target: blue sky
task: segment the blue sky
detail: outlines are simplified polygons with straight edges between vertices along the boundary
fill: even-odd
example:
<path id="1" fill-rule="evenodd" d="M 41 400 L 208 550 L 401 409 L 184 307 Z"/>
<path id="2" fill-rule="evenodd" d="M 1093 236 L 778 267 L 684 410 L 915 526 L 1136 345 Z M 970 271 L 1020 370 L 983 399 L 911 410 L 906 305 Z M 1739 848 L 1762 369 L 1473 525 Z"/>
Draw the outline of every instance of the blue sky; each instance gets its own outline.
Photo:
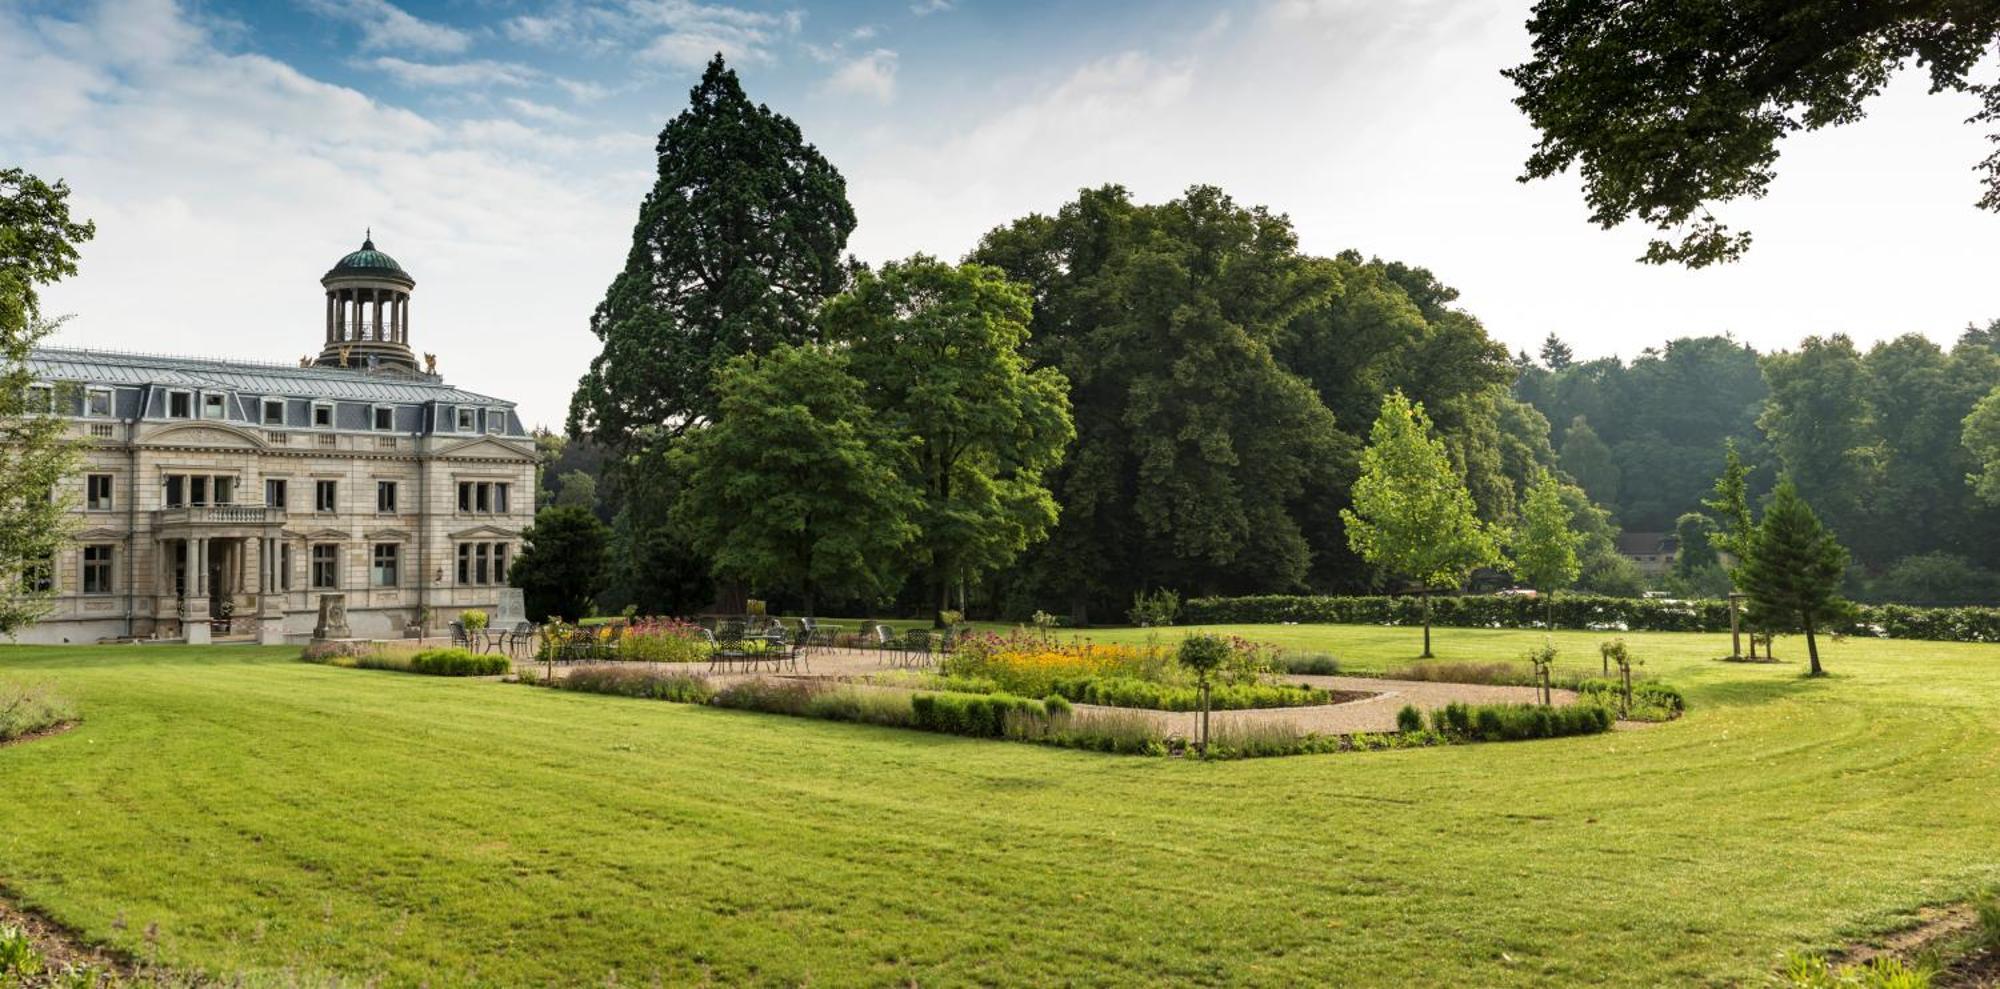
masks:
<path id="1" fill-rule="evenodd" d="M 1990 276 L 2000 261 L 2000 219 L 1971 207 L 1980 190 L 1970 167 L 1988 151 L 1965 97 L 1924 95 L 1921 79 L 1899 78 L 1862 124 L 1788 141 L 1771 196 L 1724 213 L 1758 234 L 1749 262 L 1701 273 L 1636 265 L 1645 231 L 1594 229 L 1572 181 L 1514 182 L 1533 138 L 1498 71 L 1525 56 L 1527 4 L 1492 0 L 1242 0 L 1228 3 L 770 2 L 763 0 L 266 0 L 254 4 L 163 0 L 0 1 L 0 160 L 72 183 L 77 209 L 100 224 L 78 278 L 48 293 L 66 344 L 290 361 L 317 348 L 320 274 L 369 227 L 417 279 L 412 338 L 455 384 L 519 400 L 529 421 L 560 424 L 572 386 L 596 348 L 586 320 L 624 255 L 637 205 L 651 183 L 653 135 L 676 113 L 709 53 L 724 51 L 754 97 L 793 117 L 845 175 L 861 223 L 849 247 L 872 263 L 920 251 L 956 258 L 986 230 L 1031 211 L 1055 210 L 1080 187 L 1118 181 L 1146 200 L 1163 200 L 1200 181 L 1291 215 L 1308 251 L 1353 249 L 1431 266 L 1500 340 L 1520 348 L 1558 331 L 1586 356 L 1635 352 L 1670 336 L 1725 331 L 1770 349 L 1812 333 L 1848 332 L 1867 341 L 1915 330 L 1947 342 L 1966 322 L 2000 316 Z"/>

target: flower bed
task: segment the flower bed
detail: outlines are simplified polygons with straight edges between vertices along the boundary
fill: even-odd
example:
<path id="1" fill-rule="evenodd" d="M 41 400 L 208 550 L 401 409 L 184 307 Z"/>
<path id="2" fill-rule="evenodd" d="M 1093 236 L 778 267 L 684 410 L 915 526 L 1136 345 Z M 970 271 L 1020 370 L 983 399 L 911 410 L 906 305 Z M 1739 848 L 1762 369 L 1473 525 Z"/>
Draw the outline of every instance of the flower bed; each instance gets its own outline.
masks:
<path id="1" fill-rule="evenodd" d="M 1078 703 L 1175 711 L 1198 710 L 1200 703 L 1195 673 L 1177 661 L 1173 652 L 1158 645 L 1103 644 L 1077 640 L 1064 643 L 1021 630 L 1005 636 L 992 634 L 971 636 L 939 668 L 949 682 L 991 684 L 991 689 L 1025 697 L 1059 696 Z M 1238 638 L 1227 640 L 1228 658 L 1212 677 L 1211 709 L 1222 710 L 1325 704 L 1332 698 L 1327 691 L 1278 682 L 1271 668 L 1276 649 Z"/>

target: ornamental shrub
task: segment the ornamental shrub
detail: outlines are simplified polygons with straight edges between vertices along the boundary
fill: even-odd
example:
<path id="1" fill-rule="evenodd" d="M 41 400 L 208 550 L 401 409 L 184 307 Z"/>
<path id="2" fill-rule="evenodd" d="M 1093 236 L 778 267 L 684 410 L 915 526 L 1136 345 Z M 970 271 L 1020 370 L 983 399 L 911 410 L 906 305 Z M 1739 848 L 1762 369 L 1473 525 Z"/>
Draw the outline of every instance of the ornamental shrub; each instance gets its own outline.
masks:
<path id="1" fill-rule="evenodd" d="M 560 689 L 688 703 L 705 703 L 715 695 L 715 689 L 704 678 L 676 670 L 599 663 L 579 665 L 569 670 L 566 676 L 553 679 L 552 684 Z"/>
<path id="2" fill-rule="evenodd" d="M 73 703 L 46 685 L 32 685 L 13 683 L 0 683 L 0 742 L 9 740 L 78 720 L 78 711 Z"/>
<path id="3" fill-rule="evenodd" d="M 1009 714 L 1015 712 L 1025 716 L 1047 718 L 1047 710 L 1041 701 L 1005 694 L 919 693 L 910 698 L 913 716 L 912 726 L 922 730 L 976 737 L 999 738 L 1008 735 Z"/>
<path id="4" fill-rule="evenodd" d="M 1505 741 L 1596 733 L 1609 730 L 1616 719 L 1610 709 L 1598 703 L 1587 701 L 1570 706 L 1554 707 L 1535 704 L 1503 704 L 1465 705 L 1455 703 L 1433 714 L 1433 726 L 1438 733 L 1480 741 Z"/>
<path id="5" fill-rule="evenodd" d="M 505 674 L 511 670 L 512 663 L 506 656 L 494 654 L 475 654 L 463 649 L 443 648 L 418 652 L 409 658 L 407 667 L 410 672 L 430 675 L 451 676 L 485 676 Z"/>
<path id="6" fill-rule="evenodd" d="M 1423 717 L 1418 708 L 1413 705 L 1406 704 L 1398 711 L 1397 718 L 1398 730 L 1404 732 L 1415 732 L 1423 729 Z"/>
<path id="7" fill-rule="evenodd" d="M 1131 677 L 1084 677 L 1054 680 L 1049 685 L 1049 692 L 1075 702 L 1105 706 L 1173 711 L 1196 711 L 1201 705 L 1197 687 L 1163 684 Z M 1234 710 L 1305 706 L 1328 703 L 1331 698 L 1327 690 L 1299 685 L 1247 683 L 1214 685 L 1211 689 L 1211 710 Z"/>
<path id="8" fill-rule="evenodd" d="M 489 622 L 489 616 L 485 611 L 478 609 L 468 609 L 460 613 L 460 621 L 467 632 L 476 632 L 485 629 Z"/>

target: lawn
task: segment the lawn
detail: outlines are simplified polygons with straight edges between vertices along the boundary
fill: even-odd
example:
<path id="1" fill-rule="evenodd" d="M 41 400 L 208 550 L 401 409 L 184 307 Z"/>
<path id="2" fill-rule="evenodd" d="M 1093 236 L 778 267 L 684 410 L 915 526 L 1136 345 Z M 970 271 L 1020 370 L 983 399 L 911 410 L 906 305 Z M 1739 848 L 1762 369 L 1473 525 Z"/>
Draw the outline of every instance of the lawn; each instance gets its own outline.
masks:
<path id="1" fill-rule="evenodd" d="M 54 682 L 81 705 L 82 728 L 0 751 L 0 886 L 95 939 L 179 965 L 275 982 L 296 974 L 377 977 L 390 984 L 810 983 L 1528 985 L 1758 984 L 1786 949 L 1830 946 L 1905 922 L 1920 905 L 1957 899 L 2000 878 L 2000 647 L 1854 640 L 1822 647 L 1832 678 L 1802 682 L 1798 667 L 1714 664 L 1722 636 L 1627 635 L 1646 668 L 1688 689 L 1693 713 L 1673 724 L 1575 739 L 1213 763 L 1105 755 L 472 681 L 321 667 L 248 646 L 0 649 L 0 679 Z M 1417 630 L 1284 625 L 1236 630 L 1373 667 L 1409 659 Z M 1439 629 L 1444 658 L 1511 658 L 1540 641 L 1540 633 Z M 1594 663 L 1598 634 L 1559 634 L 1566 661 Z"/>

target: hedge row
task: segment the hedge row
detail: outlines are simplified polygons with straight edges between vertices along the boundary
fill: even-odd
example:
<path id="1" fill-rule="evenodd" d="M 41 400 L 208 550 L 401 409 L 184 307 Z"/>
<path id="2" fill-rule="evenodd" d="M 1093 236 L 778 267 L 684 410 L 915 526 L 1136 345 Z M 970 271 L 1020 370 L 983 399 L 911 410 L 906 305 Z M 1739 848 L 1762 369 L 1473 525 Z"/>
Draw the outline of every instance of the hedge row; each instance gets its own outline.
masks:
<path id="1" fill-rule="evenodd" d="M 977 737 L 1001 738 L 1008 734 L 1009 715 L 1043 721 L 1053 715 L 1068 714 L 1068 702 L 1054 697 L 1052 705 L 1043 701 L 1006 694 L 918 693 L 910 698 L 914 727 L 921 730 Z"/>
<path id="2" fill-rule="evenodd" d="M 409 669 L 415 673 L 445 676 L 485 676 L 505 674 L 512 669 L 511 662 L 506 656 L 494 654 L 475 654 L 463 649 L 441 648 L 416 653 L 409 659 Z"/>
<path id="3" fill-rule="evenodd" d="M 1432 713 L 1434 730 L 1440 733 L 1480 741 L 1507 741 L 1598 733 L 1610 730 L 1616 720 L 1611 710 L 1598 704 L 1588 703 L 1559 707 L 1525 704 L 1494 704 L 1472 705 L 1453 703 Z"/>
<path id="4" fill-rule="evenodd" d="M 1180 621 L 1194 625 L 1299 623 L 1421 625 L 1422 601 L 1415 596 L 1258 596 L 1196 598 L 1183 603 Z M 1718 600 L 1675 601 L 1563 594 L 1554 598 L 1553 618 L 1558 628 L 1630 631 L 1726 632 L 1730 629 L 1728 603 Z M 1883 638 L 1970 642 L 2000 642 L 2000 607 L 1922 608 L 1898 605 L 1857 605 L 1857 620 L 1835 633 Z M 1541 628 L 1545 619 L 1545 602 L 1514 596 L 1434 596 L 1431 600 L 1433 624 L 1446 627 Z"/>
<path id="5" fill-rule="evenodd" d="M 1200 709 L 1200 693 L 1197 687 L 1164 684 L 1132 677 L 1086 677 L 1054 680 L 1050 688 L 1054 694 L 1075 702 L 1113 707 L 1150 709 L 1168 711 L 1195 711 Z M 1326 704 L 1330 698 L 1328 691 L 1304 686 L 1253 683 L 1240 685 L 1218 684 L 1211 686 L 1211 710 L 1261 709 Z"/>

